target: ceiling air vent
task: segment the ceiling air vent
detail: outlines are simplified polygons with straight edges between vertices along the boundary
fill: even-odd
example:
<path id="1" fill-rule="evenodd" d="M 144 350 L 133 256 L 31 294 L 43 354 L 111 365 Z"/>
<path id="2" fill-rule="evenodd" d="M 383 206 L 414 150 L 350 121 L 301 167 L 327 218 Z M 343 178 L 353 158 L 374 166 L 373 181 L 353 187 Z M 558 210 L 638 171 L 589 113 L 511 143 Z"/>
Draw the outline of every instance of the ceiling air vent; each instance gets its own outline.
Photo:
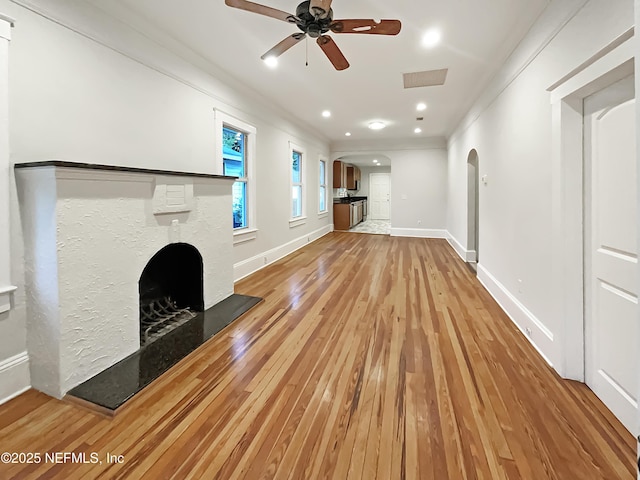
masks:
<path id="1" fill-rule="evenodd" d="M 407 73 L 403 74 L 404 85 L 404 89 L 411 88 L 433 86 L 444 85 L 448 71 L 448 69 L 438 69 L 440 70 L 435 70 Z"/>

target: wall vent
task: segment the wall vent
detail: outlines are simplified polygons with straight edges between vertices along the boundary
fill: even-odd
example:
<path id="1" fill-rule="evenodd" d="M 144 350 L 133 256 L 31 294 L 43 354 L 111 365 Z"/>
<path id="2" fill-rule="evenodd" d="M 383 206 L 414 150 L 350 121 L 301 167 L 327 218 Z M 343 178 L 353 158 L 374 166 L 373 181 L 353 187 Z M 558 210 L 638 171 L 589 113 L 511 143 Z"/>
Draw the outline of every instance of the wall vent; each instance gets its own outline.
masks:
<path id="1" fill-rule="evenodd" d="M 406 89 L 411 88 L 433 86 L 444 85 L 447 75 L 448 69 L 441 69 L 435 70 L 407 73 L 403 73 L 404 87 Z"/>

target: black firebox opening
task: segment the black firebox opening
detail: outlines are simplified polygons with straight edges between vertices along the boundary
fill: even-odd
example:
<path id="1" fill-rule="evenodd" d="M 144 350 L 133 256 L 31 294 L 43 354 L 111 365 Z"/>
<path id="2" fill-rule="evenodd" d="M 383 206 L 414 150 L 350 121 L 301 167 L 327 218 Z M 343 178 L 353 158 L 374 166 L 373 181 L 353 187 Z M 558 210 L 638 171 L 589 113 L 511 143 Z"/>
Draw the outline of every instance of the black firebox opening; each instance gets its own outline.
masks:
<path id="1" fill-rule="evenodd" d="M 194 246 L 184 243 L 174 243 L 163 248 L 154 255 L 143 270 L 139 282 L 140 318 L 140 330 L 141 345 L 145 345 L 162 335 L 191 319 L 199 312 L 204 311 L 203 285 L 203 264 L 202 257 Z"/>

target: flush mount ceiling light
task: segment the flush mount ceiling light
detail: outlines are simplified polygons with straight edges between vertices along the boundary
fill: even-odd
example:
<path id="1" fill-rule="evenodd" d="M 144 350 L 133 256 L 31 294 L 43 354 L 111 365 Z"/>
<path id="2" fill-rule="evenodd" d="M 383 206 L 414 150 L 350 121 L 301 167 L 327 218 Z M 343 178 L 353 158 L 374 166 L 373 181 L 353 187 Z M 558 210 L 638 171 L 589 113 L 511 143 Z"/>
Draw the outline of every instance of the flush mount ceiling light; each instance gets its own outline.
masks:
<path id="1" fill-rule="evenodd" d="M 327 118 L 331 117 L 331 112 L 329 110 L 325 110 L 322 112 L 322 116 L 325 118 Z"/>
<path id="2" fill-rule="evenodd" d="M 414 133 L 416 133 L 417 134 L 422 132 L 422 129 L 418 127 L 414 129 Z"/>
<path id="3" fill-rule="evenodd" d="M 386 124 L 380 121 L 375 121 L 368 124 L 368 128 L 374 130 L 380 130 L 385 128 L 386 126 Z"/>
<path id="4" fill-rule="evenodd" d="M 278 63 L 278 59 L 274 56 L 269 56 L 263 59 L 264 63 L 270 68 L 273 69 L 277 67 Z"/>
<path id="5" fill-rule="evenodd" d="M 348 137 L 352 135 L 351 134 L 350 132 L 346 132 L 345 135 L 346 136 Z"/>
<path id="6" fill-rule="evenodd" d="M 432 48 L 439 44 L 441 40 L 441 33 L 435 29 L 431 29 L 425 33 L 422 39 L 422 45 L 428 48 Z"/>
<path id="7" fill-rule="evenodd" d="M 417 111 L 422 111 L 426 110 L 427 106 L 426 103 L 422 102 L 420 103 L 418 103 L 416 107 Z"/>

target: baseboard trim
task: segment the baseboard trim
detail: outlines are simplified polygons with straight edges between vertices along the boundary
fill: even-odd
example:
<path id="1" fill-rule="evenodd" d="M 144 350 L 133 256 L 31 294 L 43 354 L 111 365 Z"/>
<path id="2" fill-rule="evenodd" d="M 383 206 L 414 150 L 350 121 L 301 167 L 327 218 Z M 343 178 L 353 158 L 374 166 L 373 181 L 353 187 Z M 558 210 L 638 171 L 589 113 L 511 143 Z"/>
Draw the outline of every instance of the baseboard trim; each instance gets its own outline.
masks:
<path id="1" fill-rule="evenodd" d="M 277 247 L 261 253 L 250 258 L 234 264 L 234 283 L 277 261 L 316 240 L 333 231 L 333 224 L 329 224 L 319 229 L 301 236 L 289 242 Z"/>
<path id="2" fill-rule="evenodd" d="M 447 231 L 446 233 L 446 237 L 449 243 L 463 261 L 467 263 L 472 262 L 476 262 L 476 250 L 469 250 L 465 249 L 462 245 L 451 233 Z"/>
<path id="3" fill-rule="evenodd" d="M 438 229 L 424 229 L 402 228 L 391 228 L 390 233 L 391 237 L 406 237 L 429 238 L 447 238 L 447 231 Z"/>
<path id="4" fill-rule="evenodd" d="M 529 341 L 547 363 L 553 368 L 555 368 L 552 361 L 550 359 L 554 350 L 554 334 L 536 317 L 512 294 L 482 265 L 478 263 L 477 268 L 477 278 L 502 309 L 523 334 L 525 338 Z"/>
<path id="5" fill-rule="evenodd" d="M 30 388 L 30 384 L 29 359 L 28 354 L 25 350 L 24 352 L 8 358 L 0 362 L 0 405 L 16 397 Z"/>

